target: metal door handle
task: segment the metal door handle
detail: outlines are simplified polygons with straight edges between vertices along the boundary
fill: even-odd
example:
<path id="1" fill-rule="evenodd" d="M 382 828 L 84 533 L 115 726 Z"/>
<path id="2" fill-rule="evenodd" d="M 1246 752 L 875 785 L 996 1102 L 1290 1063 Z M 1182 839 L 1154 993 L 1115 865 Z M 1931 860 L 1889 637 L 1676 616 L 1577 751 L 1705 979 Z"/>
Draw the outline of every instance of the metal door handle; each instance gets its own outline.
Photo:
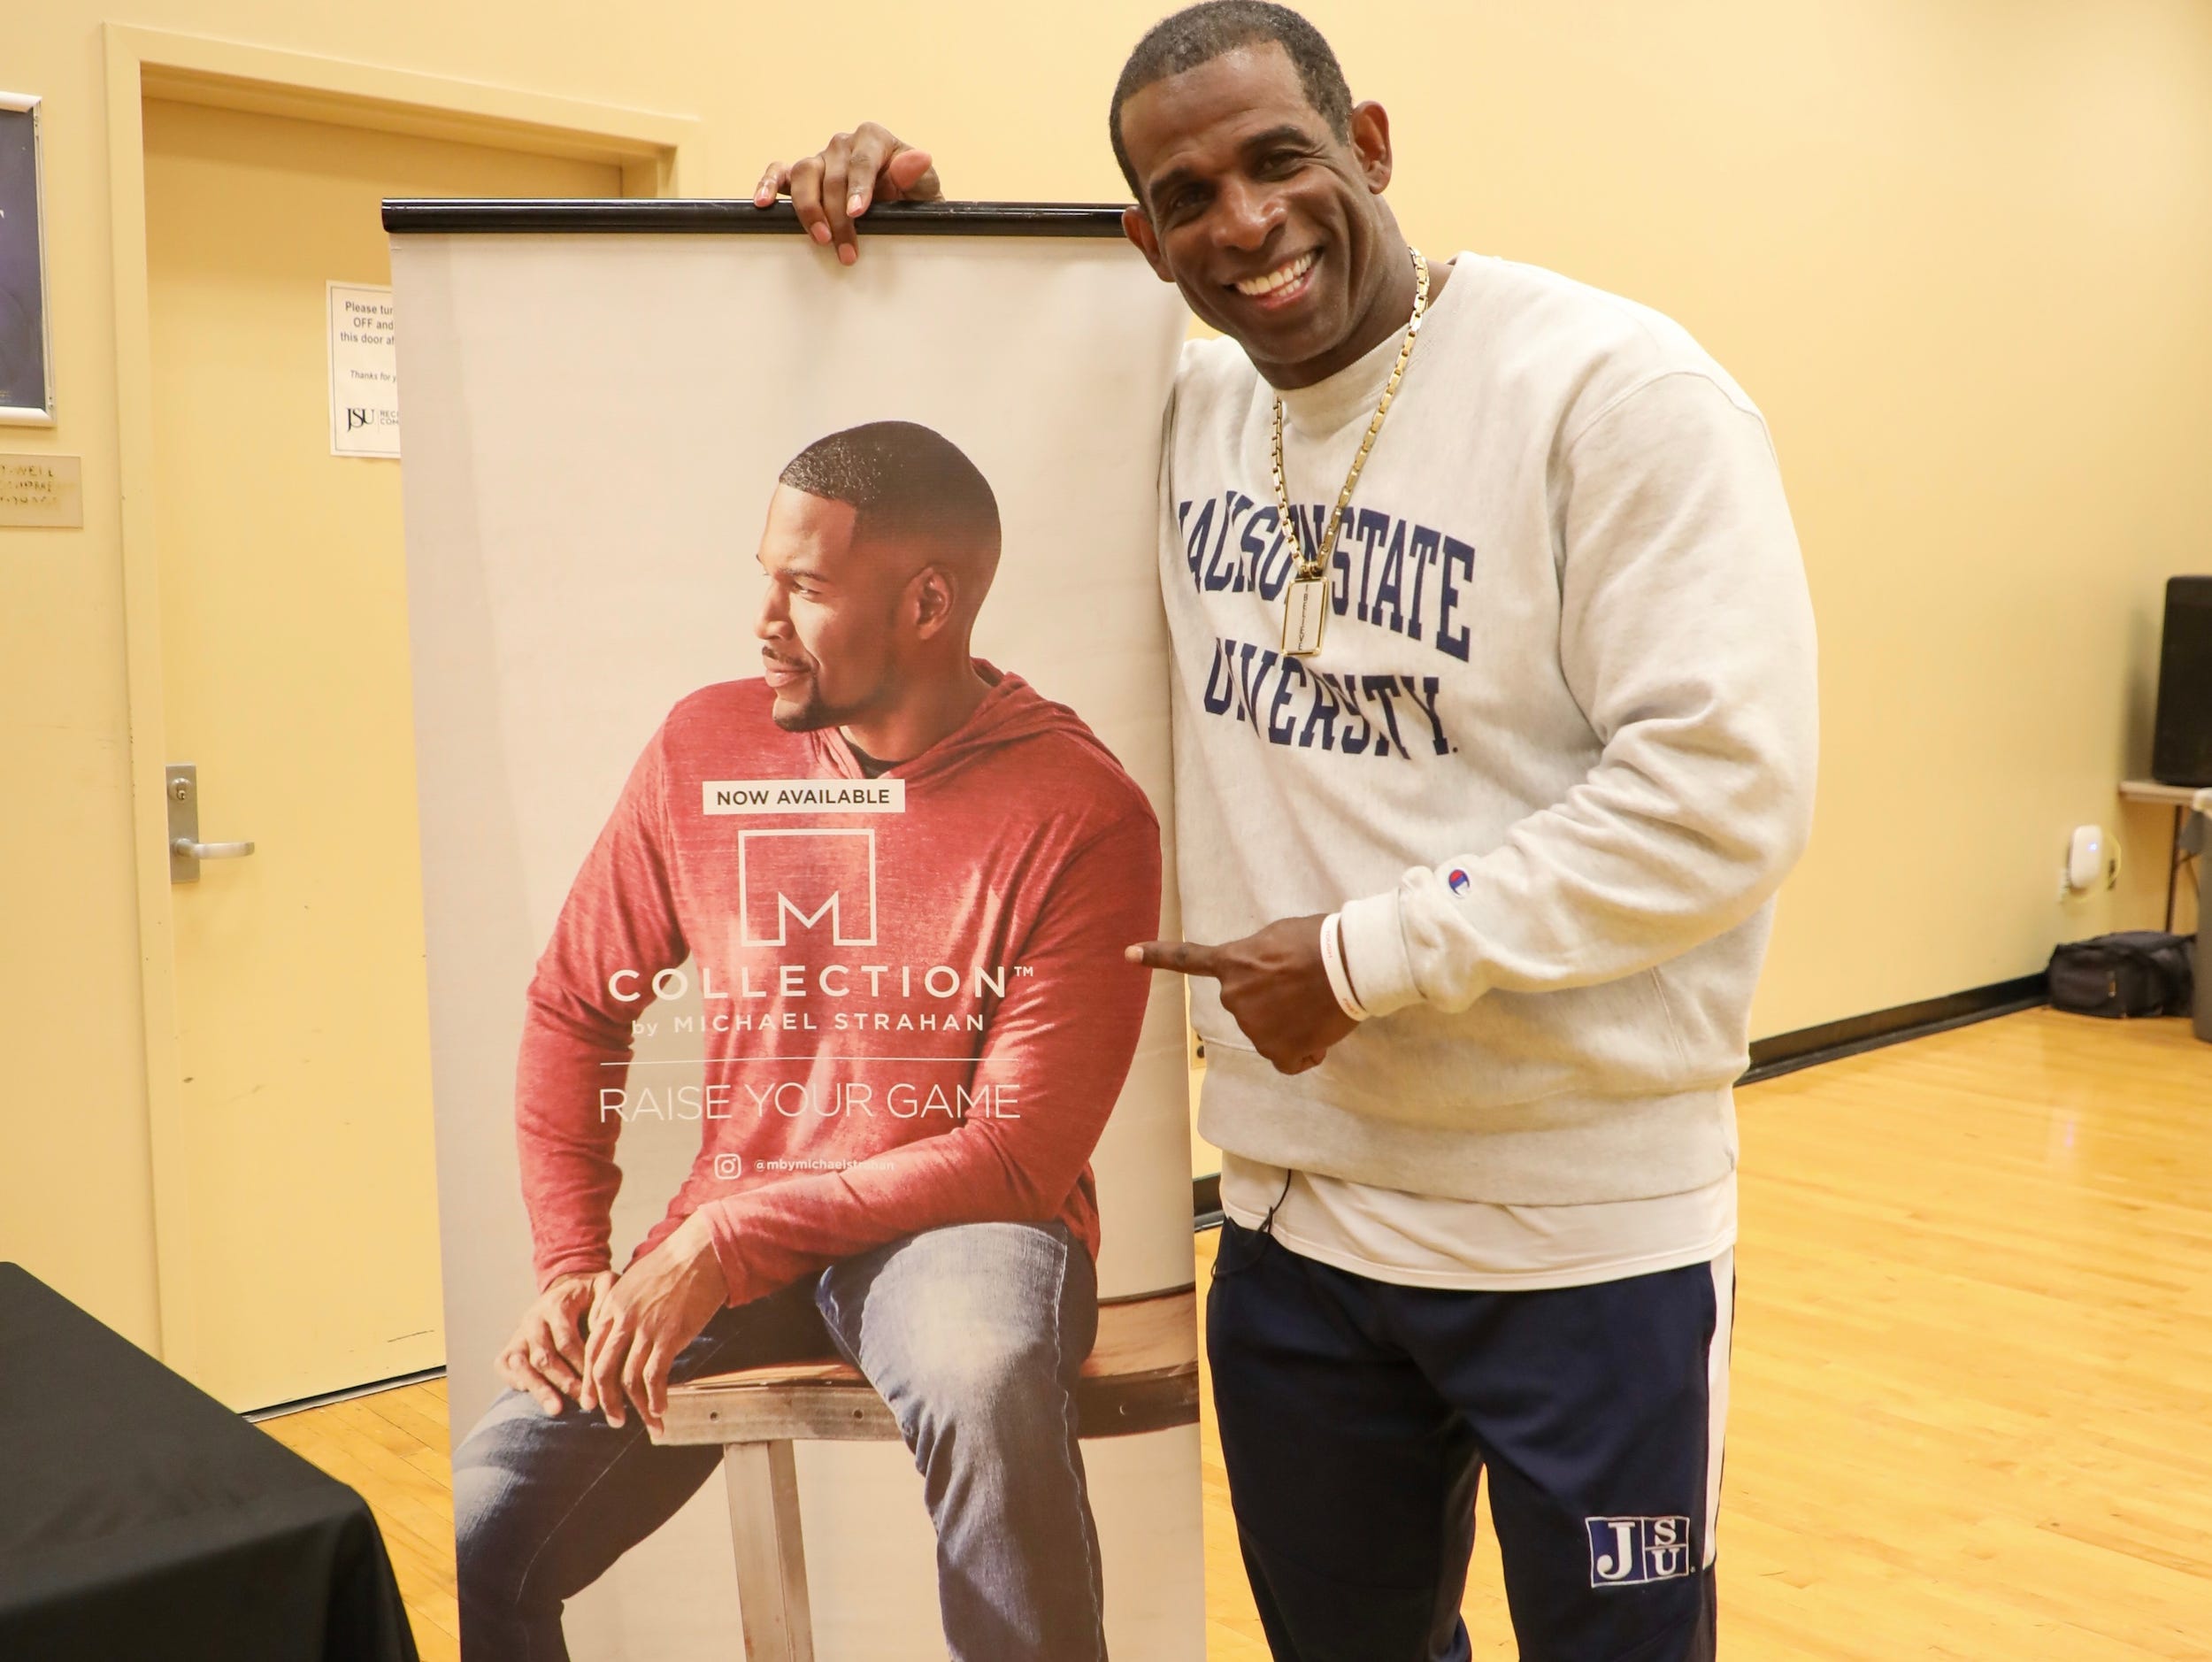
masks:
<path id="1" fill-rule="evenodd" d="M 251 840 L 213 843 L 197 843 L 188 837 L 179 836 L 171 844 L 173 853 L 181 857 L 203 860 L 241 858 L 254 853 L 255 844 Z"/>
<path id="2" fill-rule="evenodd" d="M 197 882 L 202 860 L 239 858 L 254 853 L 253 841 L 200 842 L 199 835 L 196 768 L 193 764 L 172 764 L 165 771 L 170 873 L 173 882 Z"/>

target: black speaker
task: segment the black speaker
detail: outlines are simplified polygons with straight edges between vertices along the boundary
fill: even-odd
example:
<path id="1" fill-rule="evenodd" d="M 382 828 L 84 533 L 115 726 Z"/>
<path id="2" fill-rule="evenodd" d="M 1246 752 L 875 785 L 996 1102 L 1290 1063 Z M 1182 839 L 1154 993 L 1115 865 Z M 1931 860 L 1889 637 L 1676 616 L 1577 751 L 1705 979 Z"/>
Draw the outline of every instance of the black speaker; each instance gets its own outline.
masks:
<path id="1" fill-rule="evenodd" d="M 2179 576 L 2168 580 L 2153 745 L 2152 774 L 2161 783 L 2201 787 L 2212 784 L 2212 576 Z"/>

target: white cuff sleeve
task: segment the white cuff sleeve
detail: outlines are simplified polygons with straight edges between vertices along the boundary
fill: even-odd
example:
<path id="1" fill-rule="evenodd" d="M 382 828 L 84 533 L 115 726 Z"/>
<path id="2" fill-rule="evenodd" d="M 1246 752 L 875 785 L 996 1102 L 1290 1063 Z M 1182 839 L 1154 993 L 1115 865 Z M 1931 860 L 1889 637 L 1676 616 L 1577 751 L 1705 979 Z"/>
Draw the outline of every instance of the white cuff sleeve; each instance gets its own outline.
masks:
<path id="1" fill-rule="evenodd" d="M 1324 967 L 1333 993 L 1342 1012 L 1355 1022 L 1367 1020 L 1370 1013 L 1356 997 L 1343 963 L 1340 936 L 1340 915 L 1333 913 L 1324 919 L 1320 933 L 1320 944 Z"/>
<path id="2" fill-rule="evenodd" d="M 1358 1002 L 1370 1018 L 1386 1015 L 1422 1000 L 1403 941 L 1400 919 L 1400 896 L 1396 890 L 1348 902 L 1339 912 L 1341 959 Z"/>

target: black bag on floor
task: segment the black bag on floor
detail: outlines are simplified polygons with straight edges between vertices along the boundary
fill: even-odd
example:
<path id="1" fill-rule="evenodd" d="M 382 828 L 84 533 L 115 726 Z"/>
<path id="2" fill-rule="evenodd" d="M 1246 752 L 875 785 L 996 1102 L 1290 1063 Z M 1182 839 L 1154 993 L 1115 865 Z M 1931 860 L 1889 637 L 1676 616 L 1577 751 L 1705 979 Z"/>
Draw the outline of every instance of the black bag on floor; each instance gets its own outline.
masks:
<path id="1" fill-rule="evenodd" d="M 2188 1014 L 2193 997 L 2194 942 L 2189 936 L 2154 931 L 2127 931 L 2060 945 L 2053 952 L 2047 969 L 2049 998 L 2054 1008 L 2089 1015 L 2116 1018 Z"/>

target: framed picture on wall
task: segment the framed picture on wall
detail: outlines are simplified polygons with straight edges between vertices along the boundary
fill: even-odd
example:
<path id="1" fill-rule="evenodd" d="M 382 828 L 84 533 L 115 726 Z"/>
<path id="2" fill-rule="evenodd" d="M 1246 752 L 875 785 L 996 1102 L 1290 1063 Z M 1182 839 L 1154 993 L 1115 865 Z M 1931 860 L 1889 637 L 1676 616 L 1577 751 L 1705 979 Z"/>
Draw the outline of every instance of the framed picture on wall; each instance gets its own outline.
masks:
<path id="1" fill-rule="evenodd" d="M 0 91 L 0 424 L 50 426 L 54 420 L 50 342 L 45 295 L 38 123 L 40 101 L 36 96 Z"/>

